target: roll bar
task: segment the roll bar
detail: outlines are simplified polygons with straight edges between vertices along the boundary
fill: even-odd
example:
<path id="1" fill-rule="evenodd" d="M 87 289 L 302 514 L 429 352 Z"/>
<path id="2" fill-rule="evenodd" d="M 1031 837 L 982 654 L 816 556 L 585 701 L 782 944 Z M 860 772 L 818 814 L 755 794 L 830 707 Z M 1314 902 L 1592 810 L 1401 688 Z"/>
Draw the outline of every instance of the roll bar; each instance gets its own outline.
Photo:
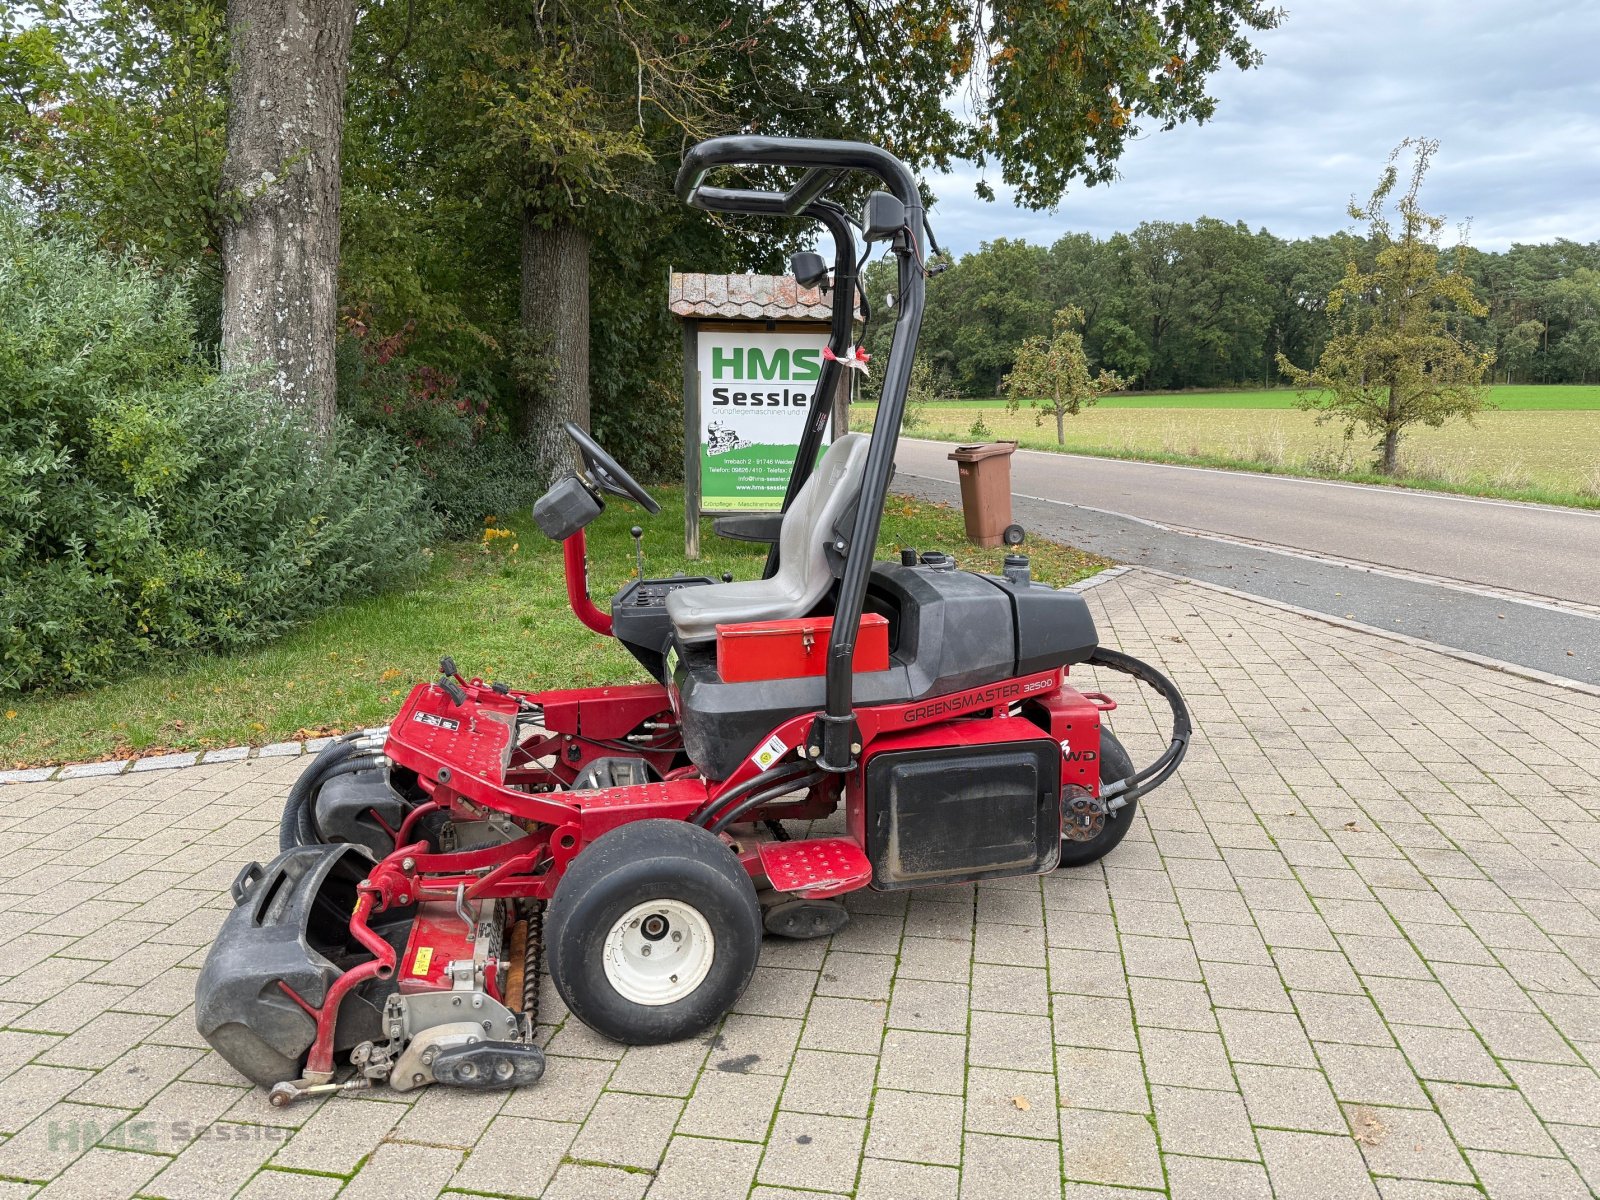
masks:
<path id="1" fill-rule="evenodd" d="M 816 397 L 830 397 L 829 402 L 814 406 L 802 433 L 780 511 L 786 512 L 815 469 L 817 454 L 831 414 L 831 397 L 845 368 L 841 364 L 852 343 L 857 277 L 857 256 L 850 220 L 842 207 L 830 201 L 818 199 L 807 204 L 799 214 L 817 221 L 828 230 L 834 245 L 833 297 L 831 307 L 829 346 L 835 358 L 824 359 L 815 390 Z M 779 194 L 739 189 L 701 188 L 698 194 L 699 206 L 708 211 L 778 217 L 785 216 L 785 198 Z M 779 545 L 772 544 L 762 577 L 771 578 L 779 566 Z"/>
<path id="2" fill-rule="evenodd" d="M 853 709 L 853 654 L 904 410 L 925 296 L 925 224 L 920 192 L 908 167 L 887 151 L 865 143 L 828 139 L 797 139 L 738 135 L 702 141 L 687 152 L 675 183 L 680 200 L 702 210 L 788 217 L 815 215 L 834 232 L 837 265 L 840 245 L 848 243 L 848 228 L 836 229 L 826 213 L 844 214 L 823 196 L 846 173 L 863 172 L 876 176 L 906 208 L 906 225 L 891 238 L 890 247 L 898 258 L 898 314 L 853 526 L 847 542 L 833 546 L 845 559 L 828 650 L 825 709 L 814 721 L 803 754 L 827 771 L 840 774 L 852 770 L 861 744 Z M 711 187 L 704 180 L 718 166 L 771 166 L 803 169 L 800 179 L 785 192 Z M 836 275 L 832 336 L 839 339 L 841 304 L 848 320 L 854 305 L 854 287 L 842 288 Z M 815 414 L 801 442 L 813 459 L 821 431 Z M 786 508 L 811 468 L 797 462 L 784 503 Z"/>
<path id="3" fill-rule="evenodd" d="M 685 155 L 676 180 L 676 193 L 683 202 L 693 207 L 710 208 L 702 193 L 725 190 L 704 188 L 704 177 L 714 167 L 724 165 L 790 167 L 805 168 L 805 174 L 789 191 L 756 194 L 783 198 L 783 216 L 798 217 L 807 204 L 823 195 L 841 175 L 860 170 L 877 176 L 903 204 L 921 209 L 920 193 L 909 169 L 889 152 L 866 143 L 831 139 L 781 138 L 751 135 L 735 135 L 710 139 L 693 146 Z M 920 220 L 911 226 L 921 236 Z"/>

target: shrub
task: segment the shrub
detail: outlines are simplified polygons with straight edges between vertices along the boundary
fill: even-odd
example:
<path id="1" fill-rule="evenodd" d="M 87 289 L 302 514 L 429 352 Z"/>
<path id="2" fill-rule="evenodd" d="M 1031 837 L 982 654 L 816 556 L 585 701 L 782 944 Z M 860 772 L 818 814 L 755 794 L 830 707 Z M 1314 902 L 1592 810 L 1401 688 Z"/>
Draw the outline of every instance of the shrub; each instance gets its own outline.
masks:
<path id="1" fill-rule="evenodd" d="M 431 527 L 416 479 L 393 440 L 342 424 L 319 445 L 299 414 L 266 405 L 200 360 L 185 291 L 71 241 L 45 238 L 0 208 L 0 690 L 93 683 L 155 654 L 244 646 L 272 635 L 347 596 L 371 590 L 418 567 Z"/>
<path id="2" fill-rule="evenodd" d="M 404 443 L 422 480 L 428 503 L 450 537 L 476 536 L 485 516 L 502 514 L 531 502 L 539 487 L 531 455 L 510 433 L 487 388 L 471 386 L 453 374 L 419 360 L 409 352 L 410 326 L 386 337 L 375 334 L 359 314 L 346 318 L 339 349 L 339 408 L 360 426 L 381 431 Z"/>

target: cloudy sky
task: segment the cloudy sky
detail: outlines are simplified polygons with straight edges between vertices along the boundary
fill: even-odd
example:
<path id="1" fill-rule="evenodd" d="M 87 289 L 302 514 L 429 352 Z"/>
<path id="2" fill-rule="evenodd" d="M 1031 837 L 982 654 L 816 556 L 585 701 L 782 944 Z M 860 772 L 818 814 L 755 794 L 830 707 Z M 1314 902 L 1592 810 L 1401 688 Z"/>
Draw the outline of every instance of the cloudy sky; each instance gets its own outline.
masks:
<path id="1" fill-rule="evenodd" d="M 1109 185 L 1072 189 L 1054 214 L 1019 210 L 1005 195 L 989 204 L 975 198 L 971 168 L 931 179 L 940 201 L 931 214 L 940 242 L 960 253 L 1001 235 L 1047 243 L 1067 230 L 1086 230 L 1101 236 L 1154 219 L 1189 220 L 1205 214 L 1290 236 L 1325 234 L 1348 225 L 1344 207 L 1351 193 L 1369 194 L 1389 150 L 1406 135 L 1435 136 L 1442 144 L 1424 190 L 1424 204 L 1455 223 L 1470 217 L 1472 243 L 1486 249 L 1556 238 L 1600 240 L 1600 2 L 1582 0 L 1281 0 L 1289 10 L 1282 27 L 1257 39 L 1266 59 L 1261 69 L 1243 73 L 1228 67 L 1213 80 L 1219 110 L 1211 122 L 1144 134 L 1120 159 L 1121 177 Z"/>

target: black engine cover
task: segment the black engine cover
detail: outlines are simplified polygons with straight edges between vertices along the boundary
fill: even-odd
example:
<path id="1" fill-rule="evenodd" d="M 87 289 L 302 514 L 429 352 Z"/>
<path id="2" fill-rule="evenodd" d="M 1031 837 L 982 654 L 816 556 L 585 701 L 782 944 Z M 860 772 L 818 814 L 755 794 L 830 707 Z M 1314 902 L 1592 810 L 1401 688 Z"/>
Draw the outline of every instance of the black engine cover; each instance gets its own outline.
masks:
<path id="1" fill-rule="evenodd" d="M 881 753 L 866 763 L 866 850 L 873 867 L 873 888 L 890 890 L 1050 871 L 1059 861 L 1061 828 L 1060 747 L 1049 739 L 1033 741 Z"/>

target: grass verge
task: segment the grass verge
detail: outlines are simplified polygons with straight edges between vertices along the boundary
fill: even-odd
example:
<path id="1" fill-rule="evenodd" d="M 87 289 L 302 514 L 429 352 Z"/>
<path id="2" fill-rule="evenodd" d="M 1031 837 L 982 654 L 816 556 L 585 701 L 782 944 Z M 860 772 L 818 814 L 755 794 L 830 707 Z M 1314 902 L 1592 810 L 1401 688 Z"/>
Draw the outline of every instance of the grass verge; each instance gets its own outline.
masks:
<path id="1" fill-rule="evenodd" d="M 1173 392 L 1118 393 L 1104 397 L 1097 404 L 1103 409 L 1142 408 L 1179 409 L 1252 409 L 1293 410 L 1298 395 L 1291 387 L 1248 391 L 1224 390 L 1193 390 Z M 1489 404 L 1500 411 L 1581 411 L 1600 410 L 1600 385 L 1494 385 L 1489 388 Z M 936 408 L 946 405 L 987 409 L 1004 409 L 1006 399 L 964 399 L 934 402 Z"/>
<path id="2" fill-rule="evenodd" d="M 453 654 L 464 674 L 505 680 L 519 687 L 556 688 L 641 680 L 644 673 L 619 644 L 583 629 L 566 605 L 560 546 L 547 542 L 525 515 L 500 524 L 508 534 L 488 538 L 489 550 L 475 544 L 441 546 L 419 585 L 346 605 L 267 645 L 245 654 L 207 656 L 154 668 L 86 692 L 10 697 L 0 715 L 0 769 L 250 743 L 259 744 L 385 722 L 413 682 L 430 677 L 441 655 Z M 682 489 L 656 488 L 663 512 L 652 518 L 617 500 L 590 529 L 591 591 L 600 604 L 634 574 L 629 525 L 643 526 L 647 574 L 758 575 L 765 548 L 717 538 L 706 522 L 699 563 L 682 561 Z M 879 557 L 892 557 L 903 544 L 953 553 L 963 567 L 997 571 L 1005 550 L 978 550 L 965 542 L 960 511 L 893 496 L 885 510 Z M 1028 545 L 1035 578 L 1059 587 L 1108 566 L 1107 560 L 1037 538 Z"/>

